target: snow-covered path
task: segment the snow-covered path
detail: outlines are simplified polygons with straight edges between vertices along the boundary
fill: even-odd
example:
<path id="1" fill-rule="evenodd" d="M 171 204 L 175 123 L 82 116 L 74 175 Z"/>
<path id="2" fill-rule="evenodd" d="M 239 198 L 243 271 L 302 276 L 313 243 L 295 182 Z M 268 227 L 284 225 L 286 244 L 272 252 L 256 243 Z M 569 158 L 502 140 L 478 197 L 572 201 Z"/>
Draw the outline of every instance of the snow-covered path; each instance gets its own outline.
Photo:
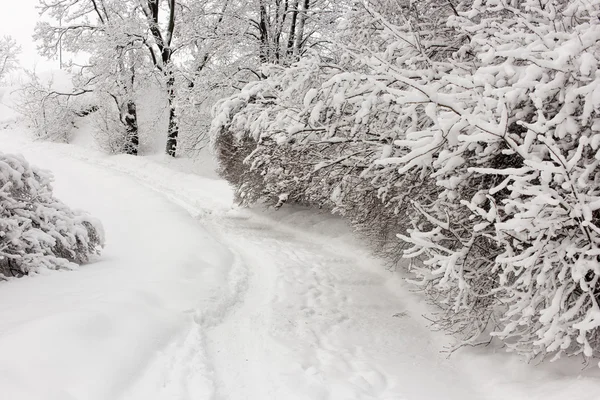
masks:
<path id="1" fill-rule="evenodd" d="M 180 205 L 190 199 L 130 175 L 111 169 L 100 160 L 72 148 L 4 141 L 3 149 L 23 152 L 33 163 L 55 171 L 57 195 L 73 206 L 87 209 L 104 222 L 109 243 L 101 260 L 72 273 L 57 273 L 6 283 L 0 292 L 0 386 L 13 388 L 10 398 L 43 398 L 110 399 L 377 399 L 422 398 L 424 377 L 419 368 L 427 369 L 435 384 L 427 384 L 428 398 L 478 398 L 456 383 L 461 378 L 443 358 L 428 348 L 427 335 L 418 324 L 393 316 L 404 306 L 385 289 L 384 277 L 361 268 L 356 254 L 340 255 L 318 241 L 262 223 L 229 209 L 229 198 L 213 190 L 211 199 L 225 202 L 221 206 L 187 203 L 187 212 Z M 43 378 L 35 385 L 25 384 L 33 376 Z M 213 181 L 213 189 L 223 183 Z M 166 182 L 158 175 L 155 182 Z M 405 351 L 419 347 L 420 351 Z"/>
<path id="2" fill-rule="evenodd" d="M 2 131 L 0 149 L 23 153 L 32 163 L 54 171 L 56 195 L 72 206 L 86 209 L 103 221 L 109 242 L 100 261 L 73 272 L 52 273 L 0 284 L 0 397 L 8 399 L 95 400 L 196 400 L 397 399 L 534 399 L 541 391 L 501 376 L 508 369 L 480 370 L 440 353 L 439 337 L 426 330 L 412 298 L 391 289 L 384 267 L 348 242 L 327 234 L 337 222 L 330 219 L 309 230 L 305 215 L 281 225 L 257 214 L 231 208 L 230 191 L 223 182 L 174 171 L 148 159 L 122 156 L 112 157 L 66 145 L 33 144 Z M 578 399 L 593 398 L 599 382 L 594 377 L 577 380 Z M 546 392 L 545 399 L 574 393 L 568 386 Z M 560 384 L 560 376 L 537 375 L 544 384 L 552 378 Z M 503 385 L 496 392 L 493 384 Z"/>
<path id="3" fill-rule="evenodd" d="M 359 266 L 360 260 L 350 250 L 343 254 L 333 251 L 326 244 L 290 233 L 275 231 L 267 225 L 248 221 L 235 221 L 228 229 L 232 247 L 241 242 L 244 248 L 237 248 L 252 270 L 245 298 L 231 314 L 209 332 L 209 348 L 218 353 L 214 357 L 217 376 L 224 395 L 217 398 L 244 399 L 397 399 L 445 398 L 452 399 L 481 398 L 467 381 L 429 346 L 429 337 L 422 327 L 410 322 L 409 316 L 395 317 L 404 305 L 386 290 L 383 276 L 365 271 Z M 242 342 L 238 341 L 241 331 L 245 337 Z M 406 351 L 419 348 L 418 352 Z"/>

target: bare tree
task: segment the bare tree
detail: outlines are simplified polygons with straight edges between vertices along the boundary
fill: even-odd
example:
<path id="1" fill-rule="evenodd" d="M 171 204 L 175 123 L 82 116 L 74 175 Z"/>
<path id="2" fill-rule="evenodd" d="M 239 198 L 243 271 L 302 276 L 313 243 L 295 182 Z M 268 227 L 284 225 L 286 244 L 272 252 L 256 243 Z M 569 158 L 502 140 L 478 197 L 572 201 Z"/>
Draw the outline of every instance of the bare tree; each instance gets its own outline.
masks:
<path id="1" fill-rule="evenodd" d="M 256 0 L 253 4 L 254 9 L 248 10 L 250 26 L 247 36 L 258 42 L 258 52 L 260 64 L 269 63 L 287 65 L 298 60 L 309 47 L 319 47 L 324 53 L 328 52 L 327 47 L 331 45 L 337 20 L 347 8 L 348 2 L 344 1 L 333 2 L 328 0 Z"/>
<path id="2" fill-rule="evenodd" d="M 17 68 L 18 64 L 18 60 L 17 58 L 21 51 L 21 47 L 17 43 L 15 39 L 10 36 L 5 36 L 0 39 L 0 80 L 4 78 L 8 73 Z"/>

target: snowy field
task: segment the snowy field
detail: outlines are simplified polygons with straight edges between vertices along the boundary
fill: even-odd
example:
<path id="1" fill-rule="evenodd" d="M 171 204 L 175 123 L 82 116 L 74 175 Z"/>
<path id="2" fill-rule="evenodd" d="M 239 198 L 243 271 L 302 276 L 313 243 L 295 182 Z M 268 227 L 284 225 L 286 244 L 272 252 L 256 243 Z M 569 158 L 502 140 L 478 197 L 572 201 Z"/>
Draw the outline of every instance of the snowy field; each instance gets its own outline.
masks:
<path id="1" fill-rule="evenodd" d="M 216 179 L 207 164 L 205 177 L 185 172 L 156 158 L 104 155 L 88 148 L 28 141 L 24 128 L 13 122 L 3 122 L 0 138 L 1 151 L 22 153 L 31 163 L 55 172 L 55 195 L 71 206 L 87 210 L 104 222 L 108 242 L 101 259 L 74 272 L 56 272 L 0 283 L 0 398 L 13 400 L 220 399 L 288 400 L 311 399 L 349 400 L 354 399 L 404 400 L 453 399 L 599 399 L 600 374 L 594 366 L 584 369 L 579 360 L 562 360 L 554 364 L 528 365 L 511 356 L 489 348 L 461 349 L 450 357 L 444 352 L 449 339 L 430 331 L 422 315 L 429 311 L 418 294 L 412 294 L 399 276 L 368 255 L 340 220 L 313 211 L 284 208 L 278 212 L 232 208 L 232 194 L 224 181 Z"/>

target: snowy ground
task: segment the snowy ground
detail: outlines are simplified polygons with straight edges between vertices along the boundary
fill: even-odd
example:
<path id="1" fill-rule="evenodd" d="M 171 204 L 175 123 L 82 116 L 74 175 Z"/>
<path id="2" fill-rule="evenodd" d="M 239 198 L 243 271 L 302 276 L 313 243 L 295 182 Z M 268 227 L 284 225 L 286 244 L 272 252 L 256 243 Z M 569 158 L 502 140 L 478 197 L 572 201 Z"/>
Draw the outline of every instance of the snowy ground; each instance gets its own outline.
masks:
<path id="1" fill-rule="evenodd" d="M 22 153 L 33 163 L 56 173 L 56 195 L 72 206 L 88 210 L 103 221 L 109 242 L 101 259 L 74 272 L 59 272 L 0 283 L 0 399 L 27 400 L 247 399 L 262 400 L 327 399 L 334 400 L 369 399 L 393 400 L 449 399 L 597 399 L 600 395 L 600 374 L 596 368 L 582 369 L 577 361 L 534 366 L 488 349 L 464 349 L 450 357 L 440 352 L 447 343 L 445 338 L 428 330 L 421 314 L 427 312 L 419 297 L 409 293 L 402 281 L 360 247 L 340 220 L 305 210 L 255 211 L 231 208 L 231 193 L 224 181 L 182 172 L 154 158 L 105 155 L 75 146 L 37 143 L 26 140 L 20 129 L 11 125 L 0 133 L 0 150 Z"/>

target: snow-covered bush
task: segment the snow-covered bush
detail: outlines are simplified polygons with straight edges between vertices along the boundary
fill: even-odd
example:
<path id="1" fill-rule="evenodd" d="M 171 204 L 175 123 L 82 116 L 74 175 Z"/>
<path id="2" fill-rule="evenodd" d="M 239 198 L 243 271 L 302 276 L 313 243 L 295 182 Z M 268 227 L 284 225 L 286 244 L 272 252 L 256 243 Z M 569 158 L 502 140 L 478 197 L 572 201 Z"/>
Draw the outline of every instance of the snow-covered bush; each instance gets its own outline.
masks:
<path id="1" fill-rule="evenodd" d="M 69 142 L 73 133 L 77 117 L 88 113 L 93 106 L 86 97 L 88 92 L 84 90 L 75 90 L 71 82 L 71 76 L 63 71 L 54 71 L 48 76 L 41 76 L 31 73 L 28 77 L 29 81 L 25 83 L 17 91 L 16 110 L 23 115 L 25 119 L 31 126 L 35 137 L 44 140 L 60 142 Z"/>
<path id="2" fill-rule="evenodd" d="M 485 160 L 493 149 L 516 161 L 507 166 L 480 163 L 467 169 L 467 173 L 496 178 L 499 184 L 464 201 L 474 216 L 493 226 L 494 238 L 502 251 L 495 259 L 501 289 L 494 293 L 506 307 L 499 321 L 499 328 L 495 335 L 503 339 L 509 349 L 533 356 L 547 353 L 597 355 L 600 350 L 599 321 L 600 277 L 600 236 L 598 147 L 600 143 L 600 75 L 597 70 L 600 59 L 600 2 L 576 0 L 519 1 L 512 4 L 497 0 L 477 3 L 453 22 L 472 35 L 470 50 L 478 53 L 480 65 L 471 78 L 473 87 L 478 86 L 471 111 L 464 108 L 462 118 L 476 128 L 468 137 L 458 136 L 459 148 L 473 148 L 480 159 Z M 486 206 L 481 196 L 491 197 Z"/>
<path id="3" fill-rule="evenodd" d="M 117 117 L 118 114 L 106 107 L 99 107 L 92 117 L 94 124 L 94 130 L 92 133 L 95 141 L 100 148 L 110 154 L 117 154 L 126 153 L 131 140 L 128 136 L 126 128 Z"/>
<path id="4" fill-rule="evenodd" d="M 327 207 L 372 233 L 381 232 L 386 254 L 409 258 L 414 280 L 442 310 L 437 319 L 441 326 L 471 342 L 489 331 L 505 343 L 507 349 L 531 357 L 560 354 L 594 356 L 600 352 L 599 180 L 600 114 L 600 2 L 577 0 L 481 0 L 455 3 L 439 0 L 408 2 L 402 8 L 394 0 L 359 2 L 347 15 L 337 42 L 345 52 L 337 63 L 309 57 L 288 68 L 271 69 L 263 81 L 250 83 L 240 93 L 218 103 L 212 129 L 224 176 L 233 183 L 243 204 L 263 200 L 280 205 L 282 199 Z M 402 240 L 396 247 L 390 242 L 392 231 Z"/>
<path id="5" fill-rule="evenodd" d="M 18 111 L 24 116 L 31 126 L 35 137 L 40 139 L 61 142 L 69 142 L 72 134 L 74 122 L 76 116 L 73 109 L 70 108 L 63 98 L 56 96 L 49 96 L 50 90 L 33 82 L 20 90 L 21 98 L 18 105 Z"/>
<path id="6" fill-rule="evenodd" d="M 494 329 L 493 335 L 502 339 L 508 349 L 530 357 L 567 354 L 599 355 L 600 347 L 596 318 L 600 288 L 596 285 L 598 270 L 598 217 L 595 212 L 598 199 L 596 154 L 599 128 L 598 75 L 598 37 L 600 3 L 577 1 L 510 1 L 478 1 L 449 20 L 449 24 L 469 35 L 470 39 L 456 54 L 475 55 L 475 59 L 442 73 L 438 82 L 414 87 L 423 94 L 420 101 L 426 103 L 436 125 L 397 142 L 405 154 L 381 162 L 397 166 L 400 174 L 425 165 L 432 167 L 439 187 L 444 189 L 438 198 L 428 203 L 414 202 L 414 206 L 428 220 L 401 238 L 415 246 L 405 254 L 421 260 L 423 267 L 415 270 L 424 283 L 432 284 L 436 292 L 442 293 L 450 325 L 462 327 L 474 320 L 478 322 L 469 333 L 474 339 L 488 327 Z"/>
<path id="7" fill-rule="evenodd" d="M 83 212 L 73 210 L 52 196 L 51 177 L 48 172 L 32 167 L 21 156 L 0 154 L 0 277 L 20 276 L 35 273 L 45 269 L 73 269 L 79 264 L 89 261 L 90 256 L 99 253 L 104 244 L 104 235 L 102 226 L 99 222 Z"/>

